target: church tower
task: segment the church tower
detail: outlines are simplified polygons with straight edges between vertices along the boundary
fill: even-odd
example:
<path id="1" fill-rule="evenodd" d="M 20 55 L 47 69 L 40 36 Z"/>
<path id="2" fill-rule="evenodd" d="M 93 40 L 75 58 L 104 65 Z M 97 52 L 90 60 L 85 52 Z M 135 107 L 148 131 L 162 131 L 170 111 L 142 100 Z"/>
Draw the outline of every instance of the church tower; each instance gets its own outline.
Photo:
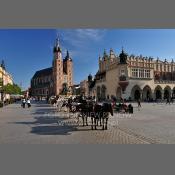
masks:
<path id="1" fill-rule="evenodd" d="M 53 56 L 54 54 L 53 59 L 53 87 L 54 95 L 59 95 L 62 89 L 63 79 L 63 63 L 62 54 L 59 41 L 59 38 L 57 38 L 55 42 L 55 44 L 53 50 Z"/>
<path id="2" fill-rule="evenodd" d="M 67 83 L 68 87 L 72 86 L 73 84 L 73 62 L 71 57 L 70 56 L 68 51 L 67 50 L 67 54 L 64 60 L 64 66 L 65 70 L 64 70 L 67 75 Z"/>

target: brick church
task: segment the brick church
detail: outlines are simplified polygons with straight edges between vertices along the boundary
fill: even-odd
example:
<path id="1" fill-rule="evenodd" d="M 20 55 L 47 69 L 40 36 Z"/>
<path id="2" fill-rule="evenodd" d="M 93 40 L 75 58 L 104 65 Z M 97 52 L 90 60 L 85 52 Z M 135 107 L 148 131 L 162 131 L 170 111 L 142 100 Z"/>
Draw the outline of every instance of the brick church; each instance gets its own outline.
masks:
<path id="1" fill-rule="evenodd" d="M 71 57 L 70 56 L 68 50 L 65 58 L 63 58 L 61 49 L 59 41 L 59 39 L 57 38 L 54 45 L 53 50 L 53 58 L 52 67 L 37 71 L 31 80 L 31 96 L 39 98 L 51 96 L 57 96 L 55 95 L 65 94 L 65 91 L 70 93 L 71 89 L 71 88 L 73 85 L 73 62 Z"/>

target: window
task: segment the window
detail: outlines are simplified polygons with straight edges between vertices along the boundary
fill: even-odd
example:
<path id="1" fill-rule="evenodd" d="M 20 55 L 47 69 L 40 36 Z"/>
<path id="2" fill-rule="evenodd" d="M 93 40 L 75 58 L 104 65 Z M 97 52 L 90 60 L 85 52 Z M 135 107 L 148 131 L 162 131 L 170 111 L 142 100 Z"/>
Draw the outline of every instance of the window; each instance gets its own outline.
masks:
<path id="1" fill-rule="evenodd" d="M 166 72 L 166 65 L 164 65 L 164 72 Z"/>
<path id="2" fill-rule="evenodd" d="M 132 69 L 132 77 L 136 77 L 134 78 L 138 77 L 138 69 Z"/>
<path id="3" fill-rule="evenodd" d="M 160 66 L 160 70 L 162 73 L 162 63 Z"/>
<path id="4" fill-rule="evenodd" d="M 150 78 L 150 70 L 145 70 L 145 78 Z"/>
<path id="5" fill-rule="evenodd" d="M 139 69 L 139 78 L 144 78 L 144 69 Z"/>
<path id="6" fill-rule="evenodd" d="M 132 77 L 135 78 L 150 78 L 150 70 L 148 69 L 132 69 Z"/>

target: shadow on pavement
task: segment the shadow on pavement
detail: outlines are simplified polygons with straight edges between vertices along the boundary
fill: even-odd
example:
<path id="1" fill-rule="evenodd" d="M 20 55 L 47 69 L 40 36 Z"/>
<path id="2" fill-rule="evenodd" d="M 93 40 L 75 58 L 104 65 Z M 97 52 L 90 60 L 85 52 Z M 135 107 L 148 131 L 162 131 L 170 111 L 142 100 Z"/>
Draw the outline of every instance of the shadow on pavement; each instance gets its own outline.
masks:
<path id="1" fill-rule="evenodd" d="M 69 132 L 76 131 L 77 129 L 77 125 L 63 125 L 64 124 L 66 123 L 67 118 L 52 117 L 48 117 L 38 116 L 39 117 L 34 117 L 35 121 L 33 121 L 15 122 L 15 124 L 20 124 L 29 125 L 30 128 L 31 126 L 31 130 L 30 132 L 35 134 L 44 135 L 65 135 L 72 134 Z M 61 123 L 62 125 L 60 125 Z"/>
<path id="2" fill-rule="evenodd" d="M 51 108 L 48 104 L 48 108 L 44 106 L 44 108 L 42 104 L 41 105 L 42 108 L 36 108 L 35 111 L 31 111 L 31 115 L 34 117 L 34 121 L 33 118 L 29 121 L 21 121 L 13 122 L 14 124 L 25 125 L 29 126 L 31 129 L 30 133 L 40 135 L 70 135 L 72 132 L 77 131 L 90 131 L 91 129 L 91 127 L 90 126 L 86 127 L 79 127 L 75 120 L 71 120 L 73 119 L 67 117 L 59 116 L 61 114 L 57 113 L 57 108 Z"/>
<path id="3" fill-rule="evenodd" d="M 31 133 L 39 135 L 70 135 L 72 131 L 77 131 L 77 124 L 75 123 L 68 123 L 70 122 L 68 117 L 59 116 L 60 114 L 58 113 L 56 108 L 51 108 L 50 105 L 44 104 L 46 105 L 40 104 L 35 104 L 36 110 L 31 112 L 31 115 L 34 116 L 35 121 L 23 121 L 15 122 L 15 124 L 21 124 L 28 125 L 31 129 Z"/>
<path id="4" fill-rule="evenodd" d="M 31 133 L 37 134 L 40 135 L 70 135 L 72 131 L 76 131 L 77 130 L 76 127 L 72 126 L 35 126 L 33 127 L 32 128 Z"/>

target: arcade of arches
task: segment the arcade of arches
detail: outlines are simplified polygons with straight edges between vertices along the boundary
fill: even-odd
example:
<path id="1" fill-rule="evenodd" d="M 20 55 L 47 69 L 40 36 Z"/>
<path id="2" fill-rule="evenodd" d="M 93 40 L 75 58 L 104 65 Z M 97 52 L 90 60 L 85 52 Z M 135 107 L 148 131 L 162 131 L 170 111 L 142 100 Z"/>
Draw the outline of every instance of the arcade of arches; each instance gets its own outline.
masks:
<path id="1" fill-rule="evenodd" d="M 153 99 L 162 99 L 173 98 L 171 97 L 175 98 L 175 86 L 172 90 L 169 85 L 164 88 L 160 87 L 162 86 L 157 85 L 155 89 L 153 90 L 147 85 L 142 89 L 137 85 L 136 85 L 132 88 L 131 93 L 131 99 L 133 100 L 137 100 L 139 99 L 147 101 Z"/>
<path id="2" fill-rule="evenodd" d="M 147 85 L 142 88 L 139 87 L 141 86 L 136 85 L 134 86 L 133 86 L 131 90 L 130 97 L 132 100 L 136 100 L 140 99 L 146 101 L 148 101 L 152 99 L 164 99 L 171 98 L 171 97 L 175 98 L 175 86 L 172 90 L 170 87 L 171 86 L 165 86 L 167 87 L 163 88 L 159 85 L 156 86 L 154 90 L 150 88 L 151 87 Z M 103 100 L 107 98 L 106 90 L 106 86 L 104 85 L 100 86 L 97 86 L 97 92 L 96 90 L 97 95 L 97 99 L 99 100 Z M 119 86 L 116 90 L 116 96 L 119 100 L 122 96 L 122 91 L 120 87 Z"/>

